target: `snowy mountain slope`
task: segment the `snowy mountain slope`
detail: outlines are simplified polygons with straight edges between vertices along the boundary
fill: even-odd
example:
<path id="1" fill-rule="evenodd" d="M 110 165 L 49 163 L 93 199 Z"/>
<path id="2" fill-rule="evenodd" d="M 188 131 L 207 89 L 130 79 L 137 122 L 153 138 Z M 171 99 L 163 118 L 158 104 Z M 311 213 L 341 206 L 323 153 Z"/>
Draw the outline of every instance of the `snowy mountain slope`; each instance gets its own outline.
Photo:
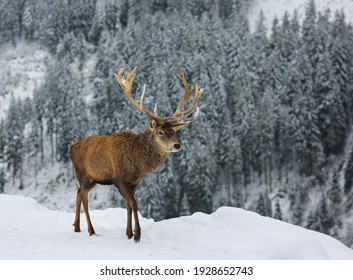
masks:
<path id="1" fill-rule="evenodd" d="M 305 8 L 309 0 L 256 0 L 251 7 L 248 16 L 251 30 L 255 29 L 256 22 L 261 10 L 263 11 L 265 17 L 268 30 L 270 30 L 272 22 L 276 15 L 278 19 L 282 19 L 283 15 L 287 10 L 291 15 L 295 9 L 298 11 L 298 15 L 300 20 L 304 19 L 305 13 Z M 317 10 L 322 12 L 329 8 L 331 11 L 331 15 L 335 15 L 334 14 L 336 10 L 340 11 L 343 10 L 346 16 L 346 19 L 351 22 L 353 14 L 353 0 L 316 0 L 315 3 Z"/>
<path id="2" fill-rule="evenodd" d="M 5 116 L 12 97 L 22 99 L 33 96 L 33 92 L 43 81 L 46 69 L 46 63 L 50 58 L 48 52 L 35 44 L 30 44 L 21 40 L 16 47 L 5 45 L 1 47 L 0 52 L 0 83 L 1 89 L 0 100 L 0 118 Z"/>
<path id="3" fill-rule="evenodd" d="M 82 233 L 74 233 L 71 225 L 74 217 L 73 213 L 48 210 L 31 199 L 19 196 L 5 195 L 0 195 L 0 222 L 1 226 L 0 259 L 353 259 L 353 251 L 331 237 L 256 214 L 235 208 L 223 207 L 210 215 L 196 213 L 190 216 L 156 222 L 141 217 L 142 235 L 141 242 L 137 244 L 125 238 L 126 213 L 125 209 L 112 209 L 91 211 L 91 217 L 98 235 L 89 237 L 86 231 L 86 222 L 82 216 Z"/>

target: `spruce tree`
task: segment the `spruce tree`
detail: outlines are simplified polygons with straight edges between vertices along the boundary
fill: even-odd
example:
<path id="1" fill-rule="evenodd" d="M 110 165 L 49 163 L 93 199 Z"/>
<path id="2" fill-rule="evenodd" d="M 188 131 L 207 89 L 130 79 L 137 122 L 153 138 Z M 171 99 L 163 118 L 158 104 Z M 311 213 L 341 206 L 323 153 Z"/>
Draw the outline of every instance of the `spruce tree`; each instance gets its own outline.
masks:
<path id="1" fill-rule="evenodd" d="M 282 220 L 282 212 L 281 207 L 278 200 L 277 201 L 275 205 L 275 211 L 274 218 L 278 220 Z"/>
<path id="2" fill-rule="evenodd" d="M 348 162 L 347 162 L 345 171 L 344 176 L 345 181 L 344 184 L 344 191 L 346 194 L 350 192 L 352 188 L 353 182 L 353 149 L 352 149 L 348 158 Z"/>

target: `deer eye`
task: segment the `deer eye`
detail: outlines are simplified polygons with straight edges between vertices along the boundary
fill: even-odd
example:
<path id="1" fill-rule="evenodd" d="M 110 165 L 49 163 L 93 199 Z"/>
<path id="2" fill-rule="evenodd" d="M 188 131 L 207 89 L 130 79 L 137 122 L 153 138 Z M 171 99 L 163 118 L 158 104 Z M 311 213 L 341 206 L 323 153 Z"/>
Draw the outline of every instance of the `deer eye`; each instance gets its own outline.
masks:
<path id="1" fill-rule="evenodd" d="M 164 131 L 159 131 L 159 133 L 158 134 L 162 136 L 165 135 Z"/>

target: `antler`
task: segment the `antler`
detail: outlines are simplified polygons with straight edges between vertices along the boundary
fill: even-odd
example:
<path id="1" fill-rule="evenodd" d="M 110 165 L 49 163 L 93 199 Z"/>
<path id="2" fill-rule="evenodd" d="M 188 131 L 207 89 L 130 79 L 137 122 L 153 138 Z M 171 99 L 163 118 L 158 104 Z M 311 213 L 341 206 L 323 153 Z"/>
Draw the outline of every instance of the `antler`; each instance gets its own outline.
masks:
<path id="1" fill-rule="evenodd" d="M 121 68 L 115 76 L 118 82 L 129 100 L 132 104 L 138 111 L 143 113 L 147 115 L 150 119 L 155 119 L 155 120 L 160 122 L 161 118 L 144 108 L 143 102 L 145 91 L 145 86 L 144 84 L 143 89 L 140 100 L 140 104 L 137 103 L 133 97 L 131 92 L 132 88 L 133 81 L 136 75 L 137 67 L 137 66 L 129 73 L 128 74 L 126 80 L 123 75 L 124 72 L 128 66 L 128 64 L 125 65 L 125 66 Z"/>
<path id="2" fill-rule="evenodd" d="M 150 119 L 154 119 L 157 123 L 161 125 L 165 122 L 170 122 L 174 126 L 178 126 L 180 127 L 197 119 L 199 115 L 200 111 L 198 106 L 194 115 L 190 118 L 184 119 L 184 117 L 188 115 L 194 111 L 200 96 L 203 92 L 202 88 L 199 89 L 195 81 L 193 86 L 194 87 L 190 90 L 184 74 L 184 73 L 179 70 L 178 72 L 178 76 L 183 84 L 184 86 L 184 94 L 182 99 L 175 112 L 172 116 L 168 117 L 159 117 L 157 113 L 157 103 L 154 109 L 154 113 L 151 112 L 144 108 L 143 102 L 145 91 L 145 86 L 144 84 L 140 100 L 140 104 L 137 103 L 133 97 L 131 92 L 132 88 L 133 81 L 136 75 L 137 66 L 128 74 L 126 80 L 123 75 L 128 65 L 127 63 L 125 66 L 121 68 L 115 76 L 118 82 L 131 103 L 138 111 L 143 113 L 147 115 Z M 186 104 L 190 98 L 195 92 L 195 97 L 193 102 L 190 108 L 184 111 L 182 111 Z"/>

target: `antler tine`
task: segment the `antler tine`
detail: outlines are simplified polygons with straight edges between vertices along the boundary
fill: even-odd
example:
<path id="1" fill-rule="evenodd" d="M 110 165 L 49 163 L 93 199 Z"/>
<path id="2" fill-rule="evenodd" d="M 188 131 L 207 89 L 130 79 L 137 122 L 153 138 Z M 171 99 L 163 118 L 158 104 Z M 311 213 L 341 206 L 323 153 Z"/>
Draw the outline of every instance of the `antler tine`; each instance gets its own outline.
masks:
<path id="1" fill-rule="evenodd" d="M 189 91 L 189 87 L 187 82 L 185 76 L 184 72 L 179 69 L 178 70 L 178 76 L 181 81 L 183 84 L 186 90 Z"/>
<path id="2" fill-rule="evenodd" d="M 157 117 L 158 116 L 157 109 L 157 104 L 156 102 L 154 109 L 154 113 Z"/>
<path id="3" fill-rule="evenodd" d="M 181 112 L 181 115 L 185 116 L 191 113 L 195 108 L 197 104 L 199 98 L 202 93 L 203 95 L 203 90 L 202 88 L 198 89 L 198 87 L 195 81 L 194 83 L 195 95 L 192 106 L 187 110 L 183 112 Z"/>
<path id="4" fill-rule="evenodd" d="M 190 90 L 188 84 L 186 80 L 185 74 L 179 69 L 178 70 L 178 76 L 184 86 L 184 94 L 182 100 L 178 106 L 173 116 L 180 117 L 178 116 L 186 115 L 182 113 L 182 110 L 185 106 L 187 102 L 193 94 L 195 91 L 195 85 L 196 83 L 194 81 L 194 86 L 192 90 Z"/>
<path id="5" fill-rule="evenodd" d="M 143 113 L 144 112 L 150 119 L 155 119 L 157 122 L 162 123 L 161 118 L 158 117 L 157 114 L 154 114 L 146 109 L 145 108 L 143 102 L 146 87 L 144 83 L 143 89 L 140 100 L 140 107 Z"/>
<path id="6" fill-rule="evenodd" d="M 184 94 L 182 100 L 178 106 L 173 116 L 174 117 L 180 117 L 185 116 L 191 113 L 195 108 L 197 104 L 198 100 L 200 96 L 203 92 L 202 88 L 198 89 L 198 85 L 194 80 L 193 84 L 193 88 L 190 90 L 184 73 L 182 71 L 178 70 L 178 76 L 183 84 L 184 86 Z M 190 98 L 195 92 L 195 95 L 193 103 L 191 107 L 185 111 L 182 111 L 186 104 Z"/>
<path id="7" fill-rule="evenodd" d="M 200 108 L 198 107 L 197 106 L 196 111 L 192 117 L 186 119 L 182 119 L 176 123 L 176 125 L 185 124 L 192 122 L 198 118 L 200 113 Z"/>
<path id="8" fill-rule="evenodd" d="M 123 74 L 126 69 L 128 66 L 128 64 L 127 64 L 121 68 L 115 76 L 118 82 L 129 100 L 132 104 L 138 111 L 143 112 L 139 105 L 137 103 L 132 96 L 131 90 L 132 88 L 132 83 L 134 79 L 137 68 L 137 65 L 128 75 L 126 80 L 123 75 Z"/>

